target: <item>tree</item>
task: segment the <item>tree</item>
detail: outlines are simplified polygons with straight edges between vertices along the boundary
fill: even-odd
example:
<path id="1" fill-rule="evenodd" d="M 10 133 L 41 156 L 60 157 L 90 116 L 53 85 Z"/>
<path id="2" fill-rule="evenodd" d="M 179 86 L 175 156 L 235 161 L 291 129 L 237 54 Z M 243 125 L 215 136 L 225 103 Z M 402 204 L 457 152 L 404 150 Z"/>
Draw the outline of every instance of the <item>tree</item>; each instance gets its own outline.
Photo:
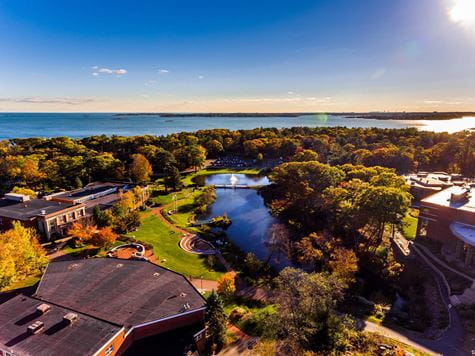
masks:
<path id="1" fill-rule="evenodd" d="M 104 227 L 96 231 L 96 233 L 92 236 L 92 240 L 91 241 L 95 246 L 102 247 L 106 247 L 110 246 L 113 242 L 115 242 L 118 236 L 112 229 L 111 227 Z"/>
<path id="2" fill-rule="evenodd" d="M 33 198 L 33 199 L 37 197 L 36 193 L 32 190 L 28 188 L 20 187 L 15 186 L 12 190 L 12 193 L 20 194 L 29 196 L 29 197 Z"/>
<path id="3" fill-rule="evenodd" d="M 338 248 L 334 250 L 331 256 L 331 259 L 329 263 L 329 266 L 333 274 L 337 276 L 343 281 L 349 285 L 355 281 L 355 274 L 358 270 L 358 260 L 355 254 L 352 250 L 342 248 Z"/>
<path id="4" fill-rule="evenodd" d="M 164 184 L 166 188 L 171 188 L 174 190 L 178 190 L 182 185 L 180 172 L 179 172 L 178 168 L 173 165 L 167 165 L 164 170 Z"/>
<path id="5" fill-rule="evenodd" d="M 318 159 L 318 154 L 314 151 L 307 149 L 306 149 L 296 153 L 292 158 L 292 161 L 302 162 L 311 161 L 317 161 Z"/>
<path id="6" fill-rule="evenodd" d="M 275 324 L 279 339 L 284 339 L 288 354 L 302 354 L 304 350 L 322 350 L 329 349 L 334 341 L 328 331 L 339 318 L 335 310 L 336 305 L 343 295 L 344 285 L 339 278 L 333 275 L 324 273 L 307 273 L 298 269 L 287 267 L 279 274 L 276 280 L 277 287 L 275 301 L 277 309 Z"/>
<path id="7" fill-rule="evenodd" d="M 76 239 L 81 243 L 88 242 L 92 240 L 98 228 L 94 225 L 85 225 L 81 223 L 77 222 L 73 222 L 69 229 L 68 230 L 68 234 Z"/>
<path id="8" fill-rule="evenodd" d="M 130 175 L 134 182 L 141 184 L 145 184 L 145 183 L 149 182 L 151 176 L 153 172 L 152 167 L 147 159 L 144 155 L 140 154 L 134 154 L 130 157 L 132 158 L 132 162 L 129 167 L 129 171 Z"/>
<path id="9" fill-rule="evenodd" d="M 235 284 L 235 277 L 234 273 L 230 272 L 223 274 L 218 280 L 218 283 L 217 290 L 220 295 L 224 297 L 222 298 L 228 299 L 232 297 L 233 296 L 236 289 Z"/>
<path id="10" fill-rule="evenodd" d="M 102 227 L 109 226 L 113 223 L 113 216 L 110 211 L 111 210 L 101 210 L 99 206 L 95 206 L 93 210 L 93 216 L 96 223 L 98 227 Z"/>
<path id="11" fill-rule="evenodd" d="M 20 223 L 15 221 L 12 229 L 0 234 L 0 249 L 2 257 L 0 259 L 0 289 L 4 288 L 14 282 L 23 278 L 41 273 L 48 261 L 45 252 L 39 244 L 35 231 L 33 229 L 23 227 Z"/>
<path id="12" fill-rule="evenodd" d="M 226 316 L 224 312 L 224 308 L 223 303 L 219 295 L 213 290 L 207 301 L 207 308 L 205 317 L 207 337 L 210 348 L 220 347 L 224 344 L 226 332 L 226 326 L 227 320 Z"/>

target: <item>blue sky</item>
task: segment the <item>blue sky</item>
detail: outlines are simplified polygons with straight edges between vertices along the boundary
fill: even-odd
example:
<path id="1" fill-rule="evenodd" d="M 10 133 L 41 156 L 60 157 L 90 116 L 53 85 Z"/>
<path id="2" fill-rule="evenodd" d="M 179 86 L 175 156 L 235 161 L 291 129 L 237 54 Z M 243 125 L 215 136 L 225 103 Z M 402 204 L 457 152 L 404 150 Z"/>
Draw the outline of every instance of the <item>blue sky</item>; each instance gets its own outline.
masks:
<path id="1" fill-rule="evenodd" d="M 475 0 L 379 0 L 277 1 L 227 1 L 178 1 L 0 0 L 0 111 L 310 111 L 427 110 L 475 110 Z"/>

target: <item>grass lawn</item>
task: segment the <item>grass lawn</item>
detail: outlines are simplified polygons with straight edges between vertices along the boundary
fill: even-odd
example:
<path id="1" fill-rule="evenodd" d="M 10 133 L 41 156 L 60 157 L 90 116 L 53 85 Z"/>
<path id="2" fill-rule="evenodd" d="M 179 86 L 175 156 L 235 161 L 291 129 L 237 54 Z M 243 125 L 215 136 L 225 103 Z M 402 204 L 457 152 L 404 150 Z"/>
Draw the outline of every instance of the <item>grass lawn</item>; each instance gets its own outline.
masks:
<path id="1" fill-rule="evenodd" d="M 417 215 L 417 211 L 413 210 L 412 210 L 408 212 L 403 220 L 404 225 L 402 231 L 403 235 L 408 239 L 411 240 L 415 238 L 416 236 L 417 224 L 418 220 Z"/>
<path id="2" fill-rule="evenodd" d="M 182 250 L 179 246 L 180 234 L 174 230 L 170 230 L 168 226 L 158 217 L 154 215 L 149 215 L 143 219 L 142 224 L 137 231 L 128 234 L 128 236 L 152 245 L 155 256 L 160 261 L 161 265 L 186 276 L 191 276 L 195 278 L 202 277 L 203 279 L 216 280 L 224 273 L 211 270 L 207 265 L 207 257 L 188 253 Z M 161 262 L 163 260 L 167 261 Z"/>

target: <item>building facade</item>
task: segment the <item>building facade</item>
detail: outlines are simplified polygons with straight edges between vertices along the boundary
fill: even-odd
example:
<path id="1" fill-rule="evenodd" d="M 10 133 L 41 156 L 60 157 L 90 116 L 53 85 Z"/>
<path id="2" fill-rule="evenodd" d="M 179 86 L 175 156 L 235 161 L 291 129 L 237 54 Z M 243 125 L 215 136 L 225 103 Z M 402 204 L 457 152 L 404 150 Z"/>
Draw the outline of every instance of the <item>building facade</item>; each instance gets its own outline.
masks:
<path id="1" fill-rule="evenodd" d="M 465 186 L 453 186 L 431 195 L 422 200 L 420 204 L 420 211 L 417 232 L 417 237 L 425 237 L 438 242 L 442 245 L 443 251 L 446 256 L 453 259 L 468 268 L 472 268 L 475 264 L 474 258 L 475 252 L 475 188 L 467 185 Z"/>

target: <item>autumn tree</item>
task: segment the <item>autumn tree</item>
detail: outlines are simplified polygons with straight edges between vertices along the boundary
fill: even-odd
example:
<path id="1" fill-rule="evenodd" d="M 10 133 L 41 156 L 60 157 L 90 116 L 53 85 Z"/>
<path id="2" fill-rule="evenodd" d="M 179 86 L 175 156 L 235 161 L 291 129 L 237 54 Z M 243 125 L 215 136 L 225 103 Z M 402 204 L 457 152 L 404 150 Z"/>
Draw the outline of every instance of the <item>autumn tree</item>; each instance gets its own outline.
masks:
<path id="1" fill-rule="evenodd" d="M 306 350 L 326 350 L 331 349 L 336 341 L 332 339 L 332 329 L 339 327 L 340 316 L 336 312 L 336 304 L 343 297 L 344 283 L 334 275 L 325 273 L 307 273 L 298 269 L 287 267 L 279 275 L 276 280 L 277 286 L 275 296 L 275 302 L 277 310 L 275 324 L 279 338 L 285 340 L 287 354 L 301 354 Z"/>
<path id="2" fill-rule="evenodd" d="M 0 289 L 4 288 L 14 282 L 23 278 L 41 273 L 48 261 L 44 251 L 38 242 L 38 239 L 34 230 L 30 228 L 25 228 L 18 222 L 13 222 L 13 228 L 1 234 L 0 235 L 0 249 L 2 257 L 0 259 Z"/>
<path id="3" fill-rule="evenodd" d="M 292 161 L 302 162 L 313 161 L 317 161 L 318 159 L 318 153 L 317 153 L 314 151 L 307 149 L 299 151 L 292 157 Z"/>
<path id="4" fill-rule="evenodd" d="M 37 197 L 36 193 L 32 189 L 21 187 L 16 186 L 12 189 L 12 193 L 20 194 L 28 196 L 33 199 Z"/>
<path id="5" fill-rule="evenodd" d="M 227 299 L 231 298 L 236 290 L 235 283 L 235 277 L 234 273 L 230 272 L 228 272 L 221 276 L 218 280 L 217 292 L 224 298 Z"/>
<path id="6" fill-rule="evenodd" d="M 131 157 L 132 161 L 129 167 L 129 173 L 134 182 L 141 184 L 148 183 L 153 172 L 152 167 L 147 159 L 144 155 L 140 154 L 133 154 Z"/>
<path id="7" fill-rule="evenodd" d="M 331 258 L 329 262 L 329 267 L 332 272 L 343 281 L 349 285 L 355 281 L 355 274 L 358 270 L 358 260 L 354 251 L 348 249 L 340 248 L 336 248 L 331 255 Z"/>
<path id="8" fill-rule="evenodd" d="M 88 242 L 92 240 L 97 230 L 97 226 L 93 225 L 83 224 L 79 222 L 73 222 L 69 228 L 68 231 L 68 235 L 69 235 L 75 238 L 78 242 L 83 243 Z"/>
<path id="9" fill-rule="evenodd" d="M 91 241 L 95 246 L 102 247 L 106 247 L 110 246 L 113 242 L 115 242 L 118 236 L 112 229 L 112 228 L 108 226 L 98 229 L 93 235 Z"/>

